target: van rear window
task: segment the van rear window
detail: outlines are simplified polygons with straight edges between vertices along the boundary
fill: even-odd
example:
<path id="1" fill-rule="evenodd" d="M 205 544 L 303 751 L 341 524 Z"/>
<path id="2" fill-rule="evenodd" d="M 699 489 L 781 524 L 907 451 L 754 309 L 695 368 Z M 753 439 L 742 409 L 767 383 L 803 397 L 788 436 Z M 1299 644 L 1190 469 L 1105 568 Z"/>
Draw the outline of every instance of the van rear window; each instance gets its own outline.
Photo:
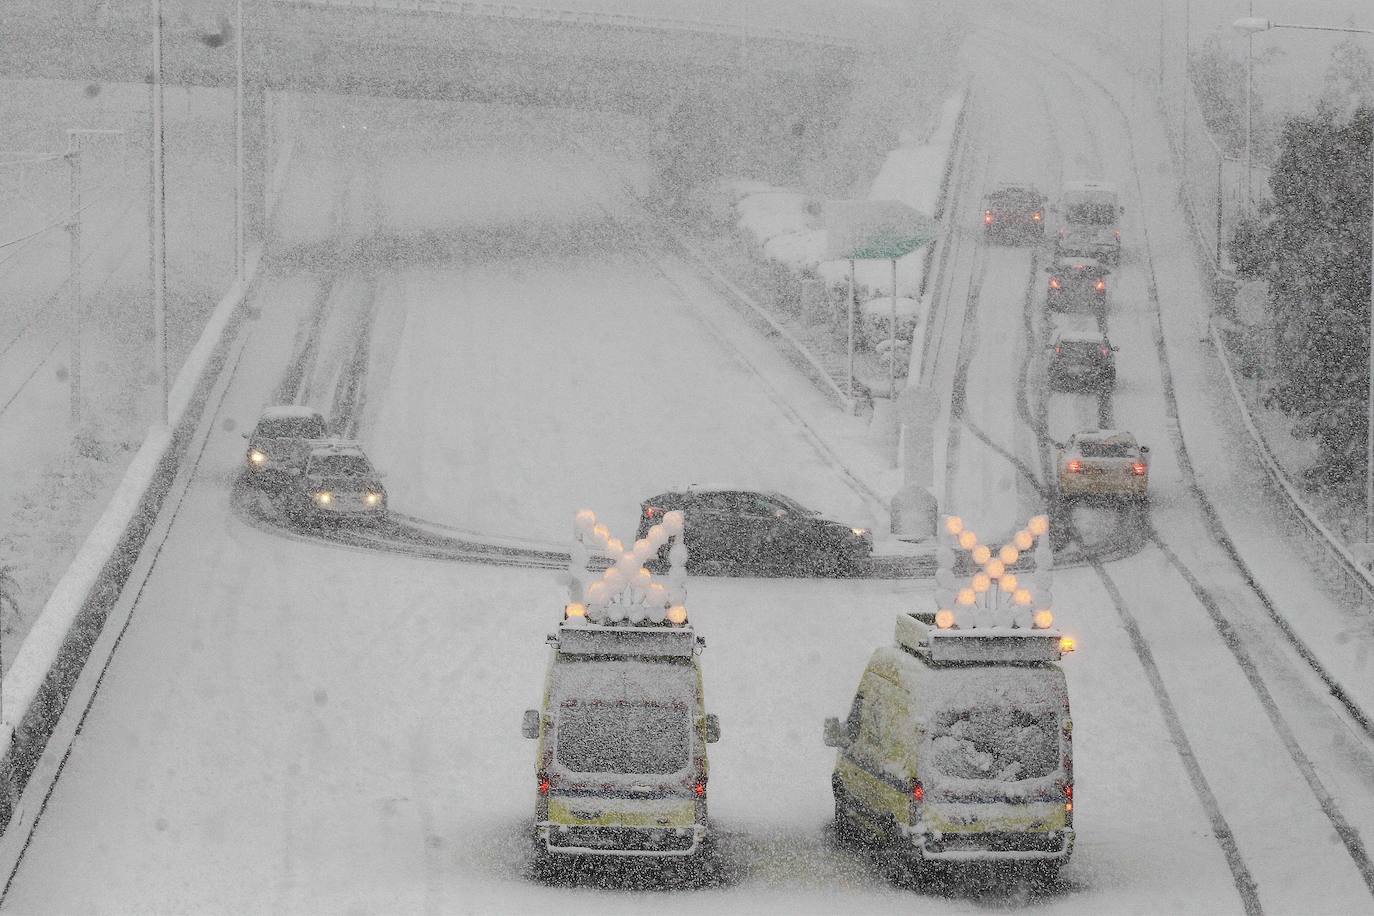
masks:
<path id="1" fill-rule="evenodd" d="M 936 715 L 931 731 L 934 767 L 944 776 L 959 779 L 1007 782 L 1046 777 L 1059 767 L 1057 716 L 1052 711 L 1036 715 L 1023 710 L 1001 707 L 975 707 L 963 709 L 946 709 Z"/>
<path id="2" fill-rule="evenodd" d="M 671 774 L 683 769 L 688 764 L 690 717 L 685 703 L 606 701 L 594 699 L 585 701 L 567 700 L 560 707 L 555 729 L 558 761 L 570 771 L 582 773 Z"/>

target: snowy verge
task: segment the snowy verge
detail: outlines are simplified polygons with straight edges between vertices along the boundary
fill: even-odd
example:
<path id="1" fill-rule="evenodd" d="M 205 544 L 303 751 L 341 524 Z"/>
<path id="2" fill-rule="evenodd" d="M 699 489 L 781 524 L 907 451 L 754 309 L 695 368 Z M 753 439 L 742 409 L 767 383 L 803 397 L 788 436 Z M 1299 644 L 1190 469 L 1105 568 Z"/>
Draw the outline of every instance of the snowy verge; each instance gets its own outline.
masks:
<path id="1" fill-rule="evenodd" d="M 814 273 L 831 284 L 847 280 L 848 266 L 845 260 L 824 260 L 828 234 L 820 223 L 822 203 L 801 192 L 750 181 L 737 181 L 727 186 L 733 197 L 740 230 L 755 241 L 764 255 L 801 273 Z M 965 98 L 963 90 L 947 98 L 940 108 L 939 117 L 922 140 L 910 129 L 902 134 L 902 145 L 889 153 L 871 185 L 868 196 L 870 200 L 898 200 L 925 214 L 934 214 L 939 205 L 948 157 L 952 148 Z M 925 258 L 921 249 L 898 260 L 897 281 L 899 293 L 913 295 L 921 289 Z M 856 263 L 856 282 L 875 290 L 888 290 L 892 281 L 888 261 L 860 261 Z"/>
<path id="2" fill-rule="evenodd" d="M 1293 510 L 1292 514 L 1325 549 L 1334 562 L 1334 566 L 1350 586 L 1363 593 L 1367 599 L 1374 600 L 1374 577 L 1357 559 L 1335 534 L 1323 524 L 1315 510 L 1304 500 L 1269 447 L 1264 437 L 1255 424 L 1253 416 L 1237 383 L 1235 371 L 1228 356 L 1227 345 L 1220 331 L 1214 325 L 1210 330 L 1213 347 L 1222 366 L 1235 407 L 1255 450 L 1268 475 L 1290 503 Z"/>
<path id="3" fill-rule="evenodd" d="M 88 651 L 90 643 L 72 635 L 83 610 L 109 596 L 101 594 L 117 576 L 122 554 L 131 551 L 136 554 L 159 506 L 168 462 L 175 463 L 175 448 L 185 435 L 172 433 L 199 416 L 193 409 L 203 402 L 207 374 L 215 367 L 215 356 L 228 338 L 227 332 L 255 284 L 261 261 L 260 247 L 246 252 L 244 279 L 233 283 L 213 310 L 195 346 L 188 355 L 168 392 L 168 425 L 152 426 L 106 507 L 34 621 L 14 661 L 0 683 L 0 744 L 7 758 L 14 756 L 16 736 L 24 726 L 27 738 L 38 739 L 40 746 L 63 704 L 34 703 L 49 684 L 62 694 L 62 684 L 71 682 L 86 659 L 68 657 L 67 647 Z M 289 142 L 268 182 L 268 213 L 284 187 L 292 150 Z M 14 760 L 7 760 L 4 776 L 13 792 Z M 41 751 L 41 746 L 27 749 L 34 759 Z"/>

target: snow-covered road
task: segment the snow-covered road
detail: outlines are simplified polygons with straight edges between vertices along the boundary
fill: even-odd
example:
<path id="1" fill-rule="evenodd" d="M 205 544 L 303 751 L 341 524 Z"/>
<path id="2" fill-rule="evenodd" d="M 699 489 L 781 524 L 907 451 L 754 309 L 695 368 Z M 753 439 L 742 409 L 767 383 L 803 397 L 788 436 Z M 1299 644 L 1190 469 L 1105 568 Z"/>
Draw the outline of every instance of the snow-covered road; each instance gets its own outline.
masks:
<path id="1" fill-rule="evenodd" d="M 804 379 L 779 366 L 691 269 L 656 245 L 616 173 L 559 134 L 497 111 L 414 131 L 420 119 L 357 104 L 358 118 L 308 123 L 282 225 L 283 250 L 257 295 L 260 313 L 159 556 L 4 901 L 13 911 L 643 912 L 923 912 L 978 911 L 1004 902 L 1005 888 L 903 889 L 828 835 L 830 752 L 819 741 L 822 718 L 844 712 L 869 650 L 890 638 L 893 612 L 930 601 L 921 582 L 706 579 L 691 583 L 693 621 L 706 640 L 707 705 L 722 716 L 723 740 L 712 752 L 711 802 L 728 868 L 719 886 L 666 893 L 532 884 L 523 869 L 534 790 L 533 747 L 519 738 L 520 710 L 534 704 L 562 593 L 555 573 L 416 560 L 328 546 L 247 526 L 229 507 L 245 427 L 298 363 L 300 396 L 331 407 L 357 315 L 374 309 L 360 425 L 400 510 L 471 531 L 556 541 L 584 503 L 628 527 L 642 498 L 683 480 L 725 478 L 776 487 L 827 510 L 858 515 L 872 510 L 797 423 L 826 409 Z M 968 378 L 947 507 L 994 532 L 1022 520 L 1047 486 L 1044 440 L 1098 420 L 1097 399 L 1042 392 L 1043 276 L 1031 251 L 984 247 L 975 232 L 983 181 L 1018 174 L 1052 188 L 1072 173 L 1101 173 L 1124 188 L 1126 261 L 1115 275 L 1108 330 L 1121 349 L 1111 419 L 1154 446 L 1146 546 L 1131 558 L 1058 572 L 1055 603 L 1082 650 L 1065 661 L 1074 709 L 1077 851 L 1060 884 L 1037 902 L 1058 912 L 1368 911 L 1371 899 L 1358 829 L 1374 821 L 1374 747 L 1275 627 L 1270 612 L 1284 616 L 1363 709 L 1374 710 L 1368 624 L 1326 591 L 1266 505 L 1202 338 L 1204 300 L 1156 120 L 1105 60 L 1092 69 L 1008 53 L 1047 28 L 1028 18 L 1011 29 L 990 19 L 970 39 L 977 104 L 952 215 L 970 234 L 951 259 L 944 307 L 969 311 L 942 343 L 936 377 L 952 384 L 963 353 Z M 383 257 L 330 265 L 364 235 Z M 309 358 L 311 315 L 323 302 L 326 318 Z M 1016 393 L 1027 357 L 1032 390 L 1020 411 Z"/>

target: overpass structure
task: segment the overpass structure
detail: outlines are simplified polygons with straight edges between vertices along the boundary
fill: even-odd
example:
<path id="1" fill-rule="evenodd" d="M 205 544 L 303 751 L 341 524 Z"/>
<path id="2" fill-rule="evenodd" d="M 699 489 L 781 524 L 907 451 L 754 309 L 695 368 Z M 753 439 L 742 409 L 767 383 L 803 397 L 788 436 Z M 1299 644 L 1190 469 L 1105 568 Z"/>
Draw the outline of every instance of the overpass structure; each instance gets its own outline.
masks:
<path id="1" fill-rule="evenodd" d="M 734 130 L 748 118 L 785 122 L 795 142 L 812 142 L 833 124 L 849 93 L 849 72 L 858 48 L 843 38 L 780 28 L 463 0 L 244 0 L 245 135 L 250 231 L 260 230 L 266 163 L 266 94 L 270 91 L 321 92 L 403 98 L 613 110 L 647 118 L 662 126 L 690 118 L 692 130 Z M 152 12 L 147 0 L 9 0 L 0 14 L 0 77 L 134 83 L 150 81 Z M 163 79 L 166 85 L 232 87 L 236 79 L 232 31 L 236 0 L 186 0 L 163 5 Z"/>

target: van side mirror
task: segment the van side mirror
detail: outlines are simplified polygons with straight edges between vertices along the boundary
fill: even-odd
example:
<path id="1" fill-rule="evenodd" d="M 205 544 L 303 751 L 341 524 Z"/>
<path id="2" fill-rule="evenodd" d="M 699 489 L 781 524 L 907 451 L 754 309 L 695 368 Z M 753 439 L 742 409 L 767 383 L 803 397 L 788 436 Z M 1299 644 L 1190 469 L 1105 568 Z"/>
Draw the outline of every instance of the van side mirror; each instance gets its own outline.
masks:
<path id="1" fill-rule="evenodd" d="M 846 748 L 851 744 L 851 740 L 840 720 L 836 717 L 826 717 L 824 725 L 824 742 L 827 747 Z"/>
<path id="2" fill-rule="evenodd" d="M 714 714 L 707 714 L 705 717 L 705 739 L 707 743 L 716 743 L 720 740 L 721 732 L 718 716 Z"/>
<path id="3" fill-rule="evenodd" d="M 1144 445 L 1139 445 L 1139 449 L 1141 453 L 1149 453 L 1150 450 L 1148 446 Z"/>
<path id="4" fill-rule="evenodd" d="M 524 711 L 521 730 L 523 737 L 530 739 L 539 738 L 540 718 L 539 711 L 534 709 L 528 709 Z"/>

